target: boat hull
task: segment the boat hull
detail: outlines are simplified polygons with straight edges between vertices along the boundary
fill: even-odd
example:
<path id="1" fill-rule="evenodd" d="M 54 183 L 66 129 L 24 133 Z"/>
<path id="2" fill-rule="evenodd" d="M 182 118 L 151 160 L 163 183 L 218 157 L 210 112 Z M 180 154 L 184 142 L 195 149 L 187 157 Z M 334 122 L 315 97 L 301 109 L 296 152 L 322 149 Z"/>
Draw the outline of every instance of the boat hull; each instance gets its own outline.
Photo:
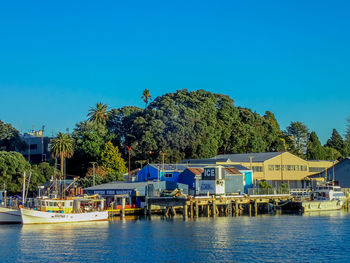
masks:
<path id="1" fill-rule="evenodd" d="M 304 201 L 302 202 L 302 206 L 303 212 L 322 211 L 326 211 L 339 210 L 342 208 L 343 204 L 343 202 L 339 200 L 327 200 L 323 201 Z"/>
<path id="2" fill-rule="evenodd" d="M 13 223 L 15 224 L 22 223 L 21 214 L 20 210 L 18 209 L 14 209 L 10 208 L 0 207 L 0 224 L 9 224 Z"/>
<path id="3" fill-rule="evenodd" d="M 34 224 L 57 223 L 69 223 L 78 222 L 97 221 L 108 220 L 108 211 L 100 211 L 81 213 L 62 213 L 46 212 L 21 208 L 22 222 L 24 224 Z"/>

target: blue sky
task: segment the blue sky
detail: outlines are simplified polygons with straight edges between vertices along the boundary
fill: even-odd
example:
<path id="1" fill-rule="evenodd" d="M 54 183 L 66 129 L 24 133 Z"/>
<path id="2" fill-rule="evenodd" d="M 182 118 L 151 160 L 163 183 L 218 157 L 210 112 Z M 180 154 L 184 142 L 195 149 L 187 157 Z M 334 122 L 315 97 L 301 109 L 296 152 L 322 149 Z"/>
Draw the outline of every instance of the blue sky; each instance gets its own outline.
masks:
<path id="1" fill-rule="evenodd" d="M 262 114 L 267 110 L 273 111 L 283 130 L 292 121 L 301 121 L 318 134 L 323 143 L 329 138 L 334 127 L 344 135 L 346 119 L 350 114 L 350 34 L 350 1 L 298 1 L 294 0 L 258 1 L 201 1 L 16 1 L 1 2 L 0 7 L 0 119 L 25 131 L 45 125 L 48 132 L 64 131 L 68 128 L 73 129 L 76 123 L 86 118 L 89 107 L 100 101 L 116 108 L 128 105 L 145 106 L 140 98 L 144 89 L 149 89 L 153 98 L 183 88 L 190 90 L 204 89 L 212 92 L 226 94 L 233 98 L 237 106 L 247 107 Z"/>

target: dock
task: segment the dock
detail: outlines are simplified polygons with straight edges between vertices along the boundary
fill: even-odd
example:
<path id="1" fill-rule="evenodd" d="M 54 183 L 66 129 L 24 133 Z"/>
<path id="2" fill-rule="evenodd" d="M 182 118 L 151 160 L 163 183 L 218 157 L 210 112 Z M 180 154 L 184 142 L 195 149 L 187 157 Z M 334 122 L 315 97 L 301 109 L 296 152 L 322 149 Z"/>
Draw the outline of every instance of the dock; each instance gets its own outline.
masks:
<path id="1" fill-rule="evenodd" d="M 160 210 L 165 217 L 170 218 L 181 212 L 183 219 L 193 218 L 197 218 L 201 216 L 209 217 L 226 216 L 239 216 L 243 214 L 255 215 L 255 216 L 264 211 L 273 211 L 278 207 L 279 203 L 292 199 L 292 196 L 288 194 L 282 194 L 280 195 L 254 195 L 246 196 L 248 195 L 225 196 L 201 196 L 185 198 L 181 197 L 176 198 L 172 197 L 148 197 L 146 201 L 147 205 L 144 209 L 144 215 L 149 217 L 154 213 L 159 213 Z"/>

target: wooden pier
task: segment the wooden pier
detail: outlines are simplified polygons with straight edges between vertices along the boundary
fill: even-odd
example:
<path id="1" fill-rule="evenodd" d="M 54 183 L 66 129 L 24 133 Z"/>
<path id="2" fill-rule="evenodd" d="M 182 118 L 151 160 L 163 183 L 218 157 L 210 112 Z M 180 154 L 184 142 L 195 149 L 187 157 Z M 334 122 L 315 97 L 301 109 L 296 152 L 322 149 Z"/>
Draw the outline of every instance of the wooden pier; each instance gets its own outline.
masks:
<path id="1" fill-rule="evenodd" d="M 238 216 L 243 214 L 247 214 L 251 216 L 265 211 L 267 212 L 274 211 L 280 202 L 292 199 L 292 195 L 253 195 L 249 196 L 245 195 L 239 196 L 204 196 L 184 198 L 180 197 L 176 198 L 170 197 L 151 197 L 147 198 L 147 205 L 144 210 L 144 216 L 151 216 L 152 213 L 161 211 L 165 217 L 170 218 L 174 216 L 178 213 L 182 214 L 184 219 L 191 218 L 197 218 L 201 216 L 209 217 L 226 216 Z"/>

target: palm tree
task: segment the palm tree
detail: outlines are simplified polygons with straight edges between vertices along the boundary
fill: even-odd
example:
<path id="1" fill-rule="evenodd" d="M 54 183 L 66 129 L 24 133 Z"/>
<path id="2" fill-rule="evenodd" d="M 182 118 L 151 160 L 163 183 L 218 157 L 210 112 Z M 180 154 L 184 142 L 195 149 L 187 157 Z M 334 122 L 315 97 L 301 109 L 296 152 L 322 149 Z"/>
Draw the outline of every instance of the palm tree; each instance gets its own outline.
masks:
<path id="1" fill-rule="evenodd" d="M 86 115 L 90 118 L 88 119 L 90 122 L 99 123 L 105 125 L 107 120 L 109 116 L 109 108 L 107 104 L 104 104 L 100 102 L 96 104 L 96 107 L 90 107 L 88 115 Z"/>
<path id="2" fill-rule="evenodd" d="M 141 98 L 145 103 L 146 104 L 145 106 L 146 108 L 149 101 L 150 99 L 151 101 L 151 97 L 150 92 L 148 89 L 145 89 L 143 92 L 143 96 Z"/>
<path id="3" fill-rule="evenodd" d="M 50 140 L 51 151 L 52 155 L 56 158 L 60 158 L 61 166 L 61 178 L 63 178 L 64 168 L 64 160 L 65 158 L 69 158 L 73 155 L 74 151 L 73 144 L 74 146 L 74 139 L 67 134 L 59 132 L 56 138 Z"/>

